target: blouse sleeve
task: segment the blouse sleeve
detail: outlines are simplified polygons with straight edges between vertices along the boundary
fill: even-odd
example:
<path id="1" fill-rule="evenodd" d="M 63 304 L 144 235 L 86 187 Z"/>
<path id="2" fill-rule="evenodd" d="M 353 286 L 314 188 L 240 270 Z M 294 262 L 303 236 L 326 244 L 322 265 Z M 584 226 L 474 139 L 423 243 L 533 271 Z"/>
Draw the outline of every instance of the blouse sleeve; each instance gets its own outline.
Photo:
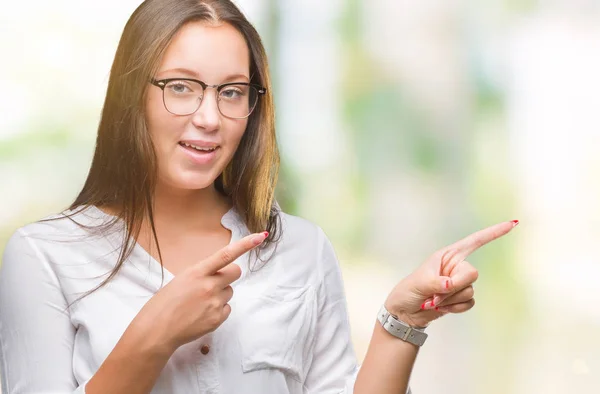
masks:
<path id="1" fill-rule="evenodd" d="M 70 320 L 66 299 L 63 294 L 56 274 L 24 230 L 20 229 L 10 239 L 5 249 L 0 270 L 0 368 L 3 394 L 39 394 L 43 393 L 64 394 L 84 394 L 84 386 L 78 386 L 73 374 L 72 364 L 75 329 Z"/>
<path id="2" fill-rule="evenodd" d="M 318 288 L 318 314 L 316 326 L 316 335 L 313 346 L 312 361 L 305 380 L 305 394 L 352 394 L 355 380 L 359 369 L 352 343 L 345 295 L 340 267 L 332 245 L 321 230 L 321 242 L 318 260 L 320 269 L 321 282 Z"/>
<path id="3" fill-rule="evenodd" d="M 321 269 L 321 283 L 318 289 L 318 313 L 315 343 L 314 343 L 312 363 L 309 368 L 305 382 L 305 394 L 352 394 L 360 366 L 357 361 L 351 339 L 351 334 L 343 281 L 340 266 L 333 247 L 322 230 L 322 246 L 319 260 Z M 412 394 L 409 386 L 407 394 Z"/>

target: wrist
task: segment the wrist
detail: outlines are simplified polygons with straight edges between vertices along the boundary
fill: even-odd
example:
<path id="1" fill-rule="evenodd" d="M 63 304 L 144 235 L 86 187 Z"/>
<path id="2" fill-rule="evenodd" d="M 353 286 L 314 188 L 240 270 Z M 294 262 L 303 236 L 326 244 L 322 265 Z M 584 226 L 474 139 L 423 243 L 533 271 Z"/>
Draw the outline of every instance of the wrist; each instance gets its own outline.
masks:
<path id="1" fill-rule="evenodd" d="M 377 315 L 377 319 L 384 329 L 390 334 L 404 341 L 420 347 L 423 345 L 428 336 L 424 331 L 424 327 L 415 327 L 408 324 L 404 321 L 400 320 L 389 312 L 383 304 Z"/>
<path id="2" fill-rule="evenodd" d="M 429 326 L 430 320 L 425 319 L 419 316 L 415 316 L 420 312 L 415 313 L 411 313 L 401 308 L 395 308 L 394 305 L 390 305 L 389 300 L 385 300 L 387 301 L 383 305 L 390 314 L 396 319 L 405 323 L 411 327 L 418 329 L 423 330 Z"/>
<path id="3" fill-rule="evenodd" d="M 159 359 L 164 358 L 169 359 L 178 347 L 174 340 L 168 335 L 169 330 L 160 323 L 164 319 L 149 319 L 140 313 L 132 322 L 126 331 L 124 336 L 127 335 L 129 339 L 129 343 L 136 348 L 140 352 L 150 357 Z"/>

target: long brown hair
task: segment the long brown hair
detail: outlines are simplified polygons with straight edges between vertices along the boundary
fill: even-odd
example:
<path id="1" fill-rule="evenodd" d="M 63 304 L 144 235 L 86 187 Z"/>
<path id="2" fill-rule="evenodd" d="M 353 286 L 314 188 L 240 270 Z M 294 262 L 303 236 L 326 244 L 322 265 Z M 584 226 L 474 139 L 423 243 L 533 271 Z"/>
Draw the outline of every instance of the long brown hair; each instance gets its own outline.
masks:
<path id="1" fill-rule="evenodd" d="M 153 198 L 157 177 L 157 163 L 154 147 L 145 122 L 145 96 L 149 80 L 158 69 L 161 59 L 173 37 L 182 26 L 190 22 L 229 23 L 244 36 L 250 52 L 250 74 L 253 82 L 266 87 L 267 93 L 263 95 L 248 120 L 247 127 L 234 157 L 223 172 L 215 181 L 215 187 L 220 193 L 229 198 L 251 232 L 269 231 L 269 238 L 261 245 L 262 249 L 277 241 L 280 230 L 278 209 L 273 199 L 279 168 L 279 157 L 275 134 L 274 107 L 266 53 L 258 33 L 236 6 L 229 0 L 146 0 L 137 8 L 128 21 L 122 34 L 111 70 L 106 97 L 99 126 L 94 157 L 85 185 L 69 209 L 75 211 L 90 206 L 118 208 L 115 221 L 121 220 L 127 225 L 118 261 L 106 279 L 85 295 L 103 286 L 115 276 L 132 251 L 141 230 L 142 222 L 147 219 L 162 264 L 153 215 Z"/>

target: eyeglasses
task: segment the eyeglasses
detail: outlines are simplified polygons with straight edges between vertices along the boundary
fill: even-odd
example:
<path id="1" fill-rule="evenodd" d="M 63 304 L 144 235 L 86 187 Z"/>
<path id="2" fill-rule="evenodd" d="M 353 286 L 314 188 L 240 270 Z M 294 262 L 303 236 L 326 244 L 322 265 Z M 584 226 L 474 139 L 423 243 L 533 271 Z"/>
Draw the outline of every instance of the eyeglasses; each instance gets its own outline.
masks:
<path id="1" fill-rule="evenodd" d="M 150 83 L 160 88 L 163 92 L 163 102 L 167 111 L 176 115 L 189 115 L 195 113 L 199 108 L 207 88 L 215 88 L 217 93 L 217 102 L 220 113 L 225 117 L 237 119 L 243 119 L 248 117 L 253 112 L 260 96 L 266 94 L 266 88 L 256 84 L 240 82 L 234 82 L 217 85 L 209 85 L 199 80 L 187 78 L 170 78 L 159 80 L 152 79 Z"/>

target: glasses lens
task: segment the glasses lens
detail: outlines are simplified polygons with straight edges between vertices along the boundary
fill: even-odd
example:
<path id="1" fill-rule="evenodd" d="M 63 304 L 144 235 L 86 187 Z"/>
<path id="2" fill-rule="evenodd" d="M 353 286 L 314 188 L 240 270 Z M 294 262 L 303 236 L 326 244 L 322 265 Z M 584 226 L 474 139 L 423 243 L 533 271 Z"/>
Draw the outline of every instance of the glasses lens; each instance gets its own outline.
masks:
<path id="1" fill-rule="evenodd" d="M 219 92 L 218 103 L 219 109 L 224 116 L 232 118 L 246 118 L 251 114 L 257 104 L 258 96 L 258 92 L 255 87 L 243 84 L 230 84 L 222 87 Z"/>
<path id="2" fill-rule="evenodd" d="M 167 84 L 163 90 L 163 97 L 165 106 L 168 111 L 177 115 L 188 115 L 194 113 L 199 107 L 204 93 L 202 85 L 195 82 L 183 80 L 175 80 L 167 83 Z"/>

